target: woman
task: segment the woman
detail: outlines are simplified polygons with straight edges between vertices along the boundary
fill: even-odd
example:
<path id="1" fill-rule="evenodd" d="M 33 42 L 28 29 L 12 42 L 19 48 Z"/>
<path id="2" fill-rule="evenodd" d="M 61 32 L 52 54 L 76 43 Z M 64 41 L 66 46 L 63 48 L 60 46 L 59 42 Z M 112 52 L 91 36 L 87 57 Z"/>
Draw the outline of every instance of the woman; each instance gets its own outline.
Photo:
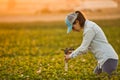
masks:
<path id="1" fill-rule="evenodd" d="M 81 46 L 80 46 L 69 55 L 65 55 L 65 59 L 66 61 L 70 60 L 70 59 L 75 57 L 79 54 L 81 54 L 85 53 L 89 50 L 93 53 L 96 58 L 98 62 L 98 64 L 94 71 L 94 73 L 99 74 L 102 72 L 105 72 L 109 74 L 109 75 L 114 71 L 116 70 L 118 63 L 118 56 L 114 49 L 113 48 L 109 43 L 108 40 L 107 40 L 105 35 L 101 28 L 95 23 L 89 20 L 85 19 L 85 18 L 81 12 L 80 11 L 76 11 L 76 12 L 71 13 L 67 15 L 65 19 L 65 23 L 66 23 L 68 28 L 67 33 L 68 33 L 72 30 L 79 32 L 82 28 L 83 30 L 83 40 Z"/>

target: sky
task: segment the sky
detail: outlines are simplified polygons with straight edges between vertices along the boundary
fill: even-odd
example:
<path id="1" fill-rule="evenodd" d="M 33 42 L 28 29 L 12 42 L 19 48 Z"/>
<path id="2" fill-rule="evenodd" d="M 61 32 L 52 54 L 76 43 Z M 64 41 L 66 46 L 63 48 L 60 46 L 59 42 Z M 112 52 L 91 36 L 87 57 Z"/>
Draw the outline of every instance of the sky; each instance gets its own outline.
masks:
<path id="1" fill-rule="evenodd" d="M 107 6 L 112 7 L 110 6 L 115 7 L 118 5 L 111 0 L 0 0 L 0 14 L 11 14 L 26 13 L 36 13 L 34 12 L 42 10 L 44 9 L 48 9 L 52 11 L 53 11 L 57 10 L 56 11 L 61 9 L 62 10 L 74 9 L 74 8 L 78 9 L 83 8 L 99 8 L 100 6 L 103 7 Z"/>

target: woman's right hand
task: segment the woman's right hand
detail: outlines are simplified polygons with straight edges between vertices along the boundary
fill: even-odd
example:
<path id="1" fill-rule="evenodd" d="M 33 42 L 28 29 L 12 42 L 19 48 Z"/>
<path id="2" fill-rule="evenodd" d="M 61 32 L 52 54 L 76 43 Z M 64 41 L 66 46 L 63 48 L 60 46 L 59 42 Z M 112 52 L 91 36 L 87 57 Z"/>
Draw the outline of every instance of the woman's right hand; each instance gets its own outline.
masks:
<path id="1" fill-rule="evenodd" d="M 65 60 L 67 63 L 70 59 L 70 55 L 68 54 L 69 55 L 65 55 Z"/>

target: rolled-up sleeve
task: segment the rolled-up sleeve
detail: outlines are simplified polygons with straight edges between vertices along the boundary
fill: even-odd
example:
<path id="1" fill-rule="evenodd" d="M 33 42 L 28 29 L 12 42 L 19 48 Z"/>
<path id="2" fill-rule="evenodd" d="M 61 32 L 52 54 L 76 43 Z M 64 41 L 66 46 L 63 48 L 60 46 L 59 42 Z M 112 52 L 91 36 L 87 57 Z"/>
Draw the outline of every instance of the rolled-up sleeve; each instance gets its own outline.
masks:
<path id="1" fill-rule="evenodd" d="M 90 28 L 84 33 L 83 34 L 83 40 L 81 45 L 79 46 L 81 47 L 79 47 L 74 51 L 70 54 L 70 58 L 74 58 L 75 57 L 79 54 L 86 53 L 88 50 L 88 48 L 93 39 L 95 35 L 95 31 L 91 28 Z"/>

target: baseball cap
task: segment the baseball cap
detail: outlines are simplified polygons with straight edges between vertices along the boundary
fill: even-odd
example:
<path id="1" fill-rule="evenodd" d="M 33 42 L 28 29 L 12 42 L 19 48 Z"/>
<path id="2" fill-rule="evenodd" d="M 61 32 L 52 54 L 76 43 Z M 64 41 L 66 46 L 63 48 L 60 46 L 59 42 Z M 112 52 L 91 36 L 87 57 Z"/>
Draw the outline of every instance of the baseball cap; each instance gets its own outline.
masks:
<path id="1" fill-rule="evenodd" d="M 73 24 L 75 20 L 77 17 L 77 13 L 71 13 L 67 15 L 65 19 L 65 22 L 67 26 L 68 27 L 67 32 L 68 33 L 72 31 Z"/>

